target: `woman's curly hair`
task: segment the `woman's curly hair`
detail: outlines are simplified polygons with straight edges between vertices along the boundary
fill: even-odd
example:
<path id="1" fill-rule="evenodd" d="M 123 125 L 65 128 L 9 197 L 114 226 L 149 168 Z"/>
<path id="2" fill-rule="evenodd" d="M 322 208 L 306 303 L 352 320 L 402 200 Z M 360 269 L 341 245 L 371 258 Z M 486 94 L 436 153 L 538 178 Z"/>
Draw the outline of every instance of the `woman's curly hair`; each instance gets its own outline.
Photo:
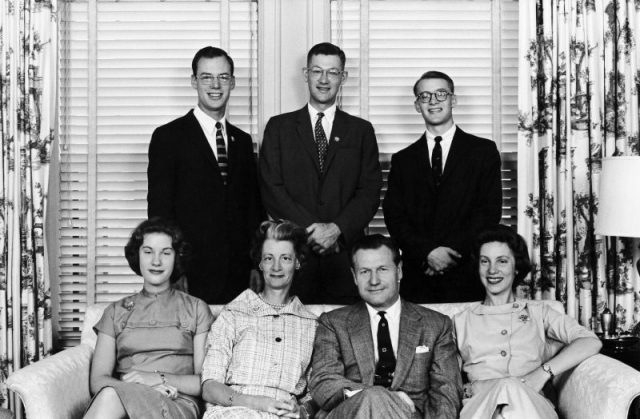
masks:
<path id="1" fill-rule="evenodd" d="M 171 283 L 174 283 L 185 273 L 189 255 L 190 248 L 181 231 L 173 222 L 160 217 L 154 217 L 140 223 L 133 231 L 124 249 L 126 258 L 131 268 L 136 274 L 141 276 L 140 266 L 139 251 L 144 241 L 144 236 L 153 233 L 161 233 L 165 234 L 171 238 L 172 247 L 175 252 L 175 259 L 173 269 L 170 278 Z"/>
<path id="2" fill-rule="evenodd" d="M 478 272 L 477 268 L 479 263 L 480 250 L 483 244 L 493 242 L 497 242 L 506 244 L 513 254 L 515 261 L 515 275 L 512 287 L 514 289 L 521 284 L 531 270 L 531 265 L 528 248 L 524 238 L 515 232 L 511 227 L 498 224 L 481 231 L 477 236 L 472 249 L 471 258 L 476 273 Z"/>

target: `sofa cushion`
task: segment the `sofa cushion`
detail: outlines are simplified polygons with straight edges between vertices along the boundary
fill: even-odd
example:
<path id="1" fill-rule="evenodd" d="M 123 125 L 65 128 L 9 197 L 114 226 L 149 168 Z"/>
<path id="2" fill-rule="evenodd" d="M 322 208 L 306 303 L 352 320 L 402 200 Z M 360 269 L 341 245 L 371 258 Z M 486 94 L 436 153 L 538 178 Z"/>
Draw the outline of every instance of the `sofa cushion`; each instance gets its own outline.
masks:
<path id="1" fill-rule="evenodd" d="M 81 337 L 81 343 L 86 344 L 94 348 L 95 346 L 97 337 L 93 329 L 93 327 L 100 319 L 104 310 L 109 303 L 100 303 L 88 306 L 85 315 Z M 462 302 L 464 303 L 420 304 L 424 307 L 434 310 L 451 317 L 471 306 L 475 302 Z M 340 305 L 334 305 L 323 304 L 319 305 L 308 305 L 305 307 L 318 316 L 323 313 L 343 306 Z M 564 309 L 561 302 L 552 300 L 542 300 L 547 304 L 557 311 L 564 313 Z M 224 306 L 222 305 L 209 305 L 215 319 L 219 315 Z M 552 347 L 549 353 L 555 353 L 558 348 Z"/>

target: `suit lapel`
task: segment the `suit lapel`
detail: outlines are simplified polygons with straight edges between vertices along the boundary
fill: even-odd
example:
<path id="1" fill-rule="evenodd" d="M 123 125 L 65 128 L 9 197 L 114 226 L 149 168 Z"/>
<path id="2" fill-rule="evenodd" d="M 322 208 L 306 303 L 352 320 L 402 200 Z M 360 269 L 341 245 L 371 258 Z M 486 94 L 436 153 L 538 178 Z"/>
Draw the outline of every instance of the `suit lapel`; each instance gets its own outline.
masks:
<path id="1" fill-rule="evenodd" d="M 464 140 L 465 134 L 460 128 L 456 127 L 456 130 L 453 137 L 451 146 L 446 159 L 444 170 L 442 175 L 441 182 L 444 183 L 454 170 L 454 169 L 461 159 L 461 155 L 466 152 L 464 145 Z"/>
<path id="2" fill-rule="evenodd" d="M 214 165 L 219 171 L 213 150 L 212 149 L 199 122 L 195 116 L 192 109 L 187 115 L 187 121 L 185 129 L 186 138 L 194 142 L 196 147 L 201 150 L 202 155 L 204 155 L 210 163 Z"/>
<path id="3" fill-rule="evenodd" d="M 348 323 L 348 331 L 352 347 L 361 375 L 362 383 L 366 385 L 373 385 L 375 369 L 375 358 L 371 330 L 370 319 L 364 302 L 360 302 L 357 306 L 351 313 Z"/>
<path id="4" fill-rule="evenodd" d="M 317 148 L 314 138 L 311 126 L 311 120 L 307 105 L 297 112 L 297 128 L 298 134 L 304 148 L 311 158 L 318 174 L 320 172 Z"/>
<path id="5" fill-rule="evenodd" d="M 226 120 L 227 147 L 227 158 L 228 162 L 227 169 L 228 184 L 233 178 L 232 174 L 235 170 L 238 160 L 237 160 L 239 151 L 237 142 L 235 140 L 235 135 L 237 128 L 231 124 Z"/>
<path id="6" fill-rule="evenodd" d="M 329 167 L 339 148 L 342 141 L 346 140 L 349 128 L 347 114 L 339 109 L 336 109 L 336 111 L 331 132 L 331 137 L 329 143 L 328 151 L 324 166 L 326 172 Z"/>
<path id="7" fill-rule="evenodd" d="M 417 158 L 416 162 L 417 161 L 419 165 L 419 172 L 416 173 L 422 173 L 424 178 L 426 178 L 429 189 L 433 192 L 437 191 L 436 190 L 435 182 L 433 178 L 432 170 L 430 162 L 430 150 L 428 149 L 428 145 L 426 137 L 424 133 L 418 142 Z"/>
<path id="8" fill-rule="evenodd" d="M 421 316 L 408 304 L 402 299 L 401 306 L 401 310 L 399 330 L 399 340 L 397 354 L 396 368 L 391 388 L 396 390 L 403 383 L 407 375 L 412 364 L 416 348 L 420 344 L 421 330 Z"/>

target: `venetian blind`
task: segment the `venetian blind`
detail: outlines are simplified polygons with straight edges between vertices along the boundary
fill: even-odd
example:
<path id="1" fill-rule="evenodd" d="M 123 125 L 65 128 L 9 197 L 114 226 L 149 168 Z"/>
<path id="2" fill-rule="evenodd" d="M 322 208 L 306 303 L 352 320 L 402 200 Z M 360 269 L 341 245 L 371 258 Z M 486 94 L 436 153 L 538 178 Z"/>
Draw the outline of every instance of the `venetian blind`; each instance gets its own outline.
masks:
<path id="1" fill-rule="evenodd" d="M 517 131 L 517 96 L 518 2 L 513 0 L 333 0 L 331 6 L 331 40 L 341 46 L 347 55 L 348 80 L 342 91 L 341 106 L 346 111 L 363 117 L 372 122 L 376 131 L 384 173 L 385 185 L 391 154 L 413 143 L 425 130 L 424 121 L 414 108 L 413 86 L 418 77 L 427 70 L 438 70 L 449 74 L 454 81 L 457 104 L 454 110 L 454 121 L 463 129 L 476 135 L 494 140 L 502 152 L 503 164 L 503 222 L 516 225 L 515 162 Z M 372 231 L 386 233 L 381 208 L 370 225 Z"/>
<path id="2" fill-rule="evenodd" d="M 86 305 L 98 302 L 109 302 L 138 291 L 143 281 L 128 268 L 123 249 L 132 229 L 146 217 L 147 182 L 146 177 L 148 146 L 153 129 L 184 114 L 196 105 L 196 92 L 190 87 L 191 60 L 197 50 L 208 45 L 218 46 L 228 51 L 235 61 L 236 87 L 229 102 L 228 117 L 236 125 L 255 136 L 257 129 L 256 89 L 253 85 L 257 72 L 256 34 L 257 30 L 257 9 L 255 1 L 213 0 L 206 1 L 80 0 L 65 3 L 61 14 L 60 109 L 60 137 L 59 256 L 59 346 L 65 347 L 77 344 Z"/>

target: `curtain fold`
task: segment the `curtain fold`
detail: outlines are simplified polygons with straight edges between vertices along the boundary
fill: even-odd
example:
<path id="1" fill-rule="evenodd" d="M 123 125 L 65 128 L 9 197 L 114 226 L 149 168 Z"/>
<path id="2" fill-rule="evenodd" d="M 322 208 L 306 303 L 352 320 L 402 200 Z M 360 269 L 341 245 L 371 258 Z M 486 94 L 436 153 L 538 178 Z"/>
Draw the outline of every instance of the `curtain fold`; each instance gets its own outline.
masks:
<path id="1" fill-rule="evenodd" d="M 599 178 L 602 157 L 640 154 L 639 125 L 640 51 L 638 30 L 640 26 L 640 3 L 636 0 L 571 1 L 557 0 L 520 1 L 519 64 L 518 197 L 518 229 L 530 246 L 534 268 L 529 279 L 518 291 L 522 296 L 539 299 L 557 299 L 564 303 L 568 313 L 585 325 L 599 330 L 599 317 L 605 306 L 612 306 L 615 291 L 618 330 L 627 331 L 640 321 L 640 277 L 632 263 L 639 255 L 637 240 L 617 238 L 620 282 L 615 285 L 605 236 L 595 235 L 594 228 L 597 216 Z"/>
<path id="2" fill-rule="evenodd" d="M 0 406 L 10 407 L 4 379 L 14 370 L 38 360 L 50 353 L 52 345 L 52 334 L 49 278 L 45 261 L 44 226 L 51 148 L 55 137 L 57 73 L 57 41 L 56 0 L 0 0 L 0 127 L 2 138 L 0 205 Z"/>

